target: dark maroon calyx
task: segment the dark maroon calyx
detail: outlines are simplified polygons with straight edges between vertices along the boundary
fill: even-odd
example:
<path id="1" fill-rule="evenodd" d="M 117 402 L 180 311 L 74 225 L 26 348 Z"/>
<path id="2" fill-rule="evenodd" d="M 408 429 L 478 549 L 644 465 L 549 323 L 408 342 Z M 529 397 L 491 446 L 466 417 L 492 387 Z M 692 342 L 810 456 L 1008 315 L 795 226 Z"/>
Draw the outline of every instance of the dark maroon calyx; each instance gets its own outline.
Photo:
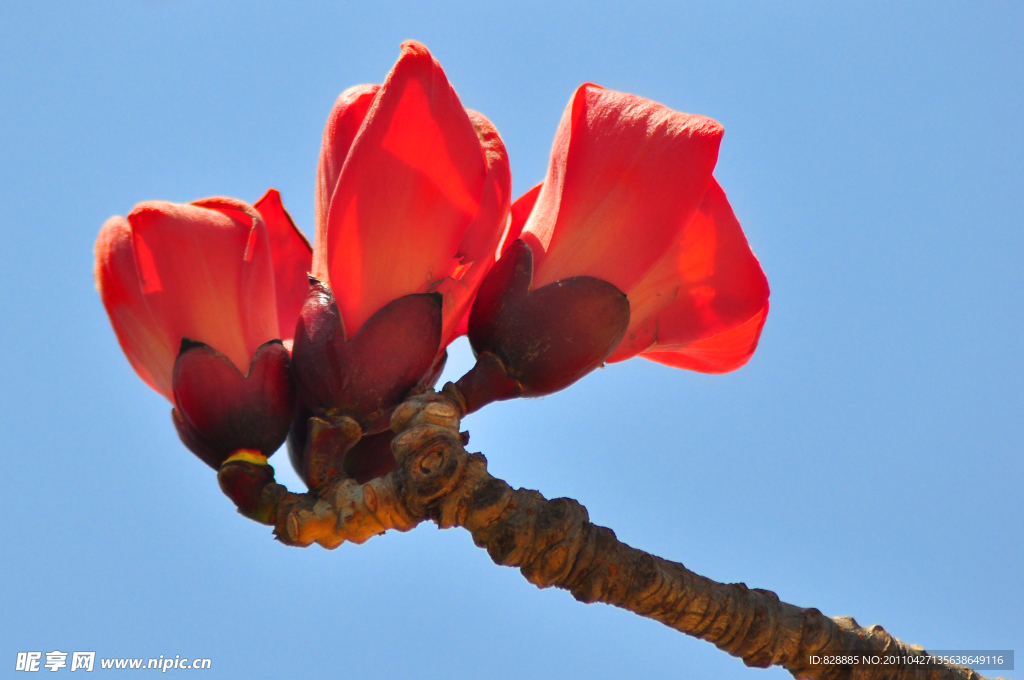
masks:
<path id="1" fill-rule="evenodd" d="M 289 456 L 296 472 L 309 489 L 319 489 L 338 477 L 351 478 L 361 484 L 397 469 L 397 464 L 391 452 L 390 444 L 394 434 L 391 430 L 361 437 L 355 422 L 343 416 L 325 420 L 312 415 L 301 407 L 300 412 L 294 423 L 288 438 Z"/>
<path id="2" fill-rule="evenodd" d="M 629 304 L 625 294 L 608 281 L 586 276 L 564 279 L 533 290 L 533 253 L 526 243 L 517 239 L 508 249 L 484 279 L 470 312 L 468 336 L 478 360 L 477 365 L 456 384 L 466 396 L 469 413 L 490 402 L 520 396 L 542 396 L 565 388 L 602 364 L 623 337 L 629 322 Z"/>
<path id="3" fill-rule="evenodd" d="M 391 443 L 395 436 L 395 432 L 389 431 L 363 437 L 355 446 L 346 453 L 343 464 L 345 474 L 359 483 L 365 483 L 375 478 L 386 475 L 397 468 L 397 463 L 391 449 Z"/>
<path id="4" fill-rule="evenodd" d="M 296 393 L 289 354 L 280 340 L 271 340 L 257 348 L 246 376 L 224 355 L 208 345 L 184 338 L 174 366 L 172 384 L 176 407 L 172 411 L 172 418 L 182 443 L 215 470 L 235 451 L 245 449 L 270 457 L 285 440 L 295 411 Z"/>
<path id="5" fill-rule="evenodd" d="M 442 296 L 436 293 L 412 294 L 393 300 L 369 318 L 350 340 L 334 298 L 327 284 L 311 277 L 311 288 L 297 325 L 293 353 L 293 361 L 300 401 L 315 416 L 346 416 L 357 421 L 365 434 L 386 430 L 390 412 L 431 373 L 439 354 L 442 324 Z"/>
<path id="6" fill-rule="evenodd" d="M 510 376 L 507 368 L 498 356 L 488 351 L 478 352 L 474 367 L 454 384 L 464 404 L 465 414 L 473 413 L 489 403 L 516 398 L 524 394 L 524 386 Z"/>
<path id="7" fill-rule="evenodd" d="M 308 437 L 308 421 L 314 415 L 299 399 L 295 415 L 287 437 L 287 450 L 289 459 L 293 468 L 298 475 L 308 486 L 307 473 L 308 468 L 306 454 L 306 445 Z"/>
<path id="8" fill-rule="evenodd" d="M 320 489 L 332 480 L 344 474 L 343 462 L 350 449 L 358 444 L 362 436 L 361 428 L 355 420 L 346 416 L 329 416 L 325 418 L 314 416 L 307 421 L 307 432 L 305 450 L 303 455 L 304 481 L 311 490 Z"/>
<path id="9" fill-rule="evenodd" d="M 308 488 L 318 488 L 338 476 L 350 477 L 361 483 L 386 474 L 397 467 L 389 447 L 394 435 L 390 430 L 360 438 L 357 432 L 348 423 L 355 423 L 345 416 L 318 418 L 300 401 L 287 439 L 288 453 L 292 466 Z M 442 351 L 425 377 L 411 392 L 422 392 L 435 386 L 447 359 L 447 351 Z"/>

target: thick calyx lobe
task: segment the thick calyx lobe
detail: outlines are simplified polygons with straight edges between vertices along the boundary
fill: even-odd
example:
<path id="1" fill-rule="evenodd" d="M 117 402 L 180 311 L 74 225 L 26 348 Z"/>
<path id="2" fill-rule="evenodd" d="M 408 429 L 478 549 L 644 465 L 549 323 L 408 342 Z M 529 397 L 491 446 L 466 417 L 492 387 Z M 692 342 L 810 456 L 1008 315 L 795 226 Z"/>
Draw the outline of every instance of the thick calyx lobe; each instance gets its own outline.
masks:
<path id="1" fill-rule="evenodd" d="M 435 293 L 406 295 L 390 302 L 371 316 L 351 339 L 346 336 L 345 326 L 330 288 L 324 283 L 311 277 L 310 292 L 299 318 L 293 352 L 293 359 L 300 400 L 316 416 L 347 416 L 357 421 L 365 434 L 386 430 L 390 411 L 432 371 L 440 348 L 442 323 L 442 296 Z"/>
<path id="2" fill-rule="evenodd" d="M 478 360 L 476 366 L 457 383 L 467 400 L 468 410 L 473 411 L 491 401 L 521 396 L 542 396 L 563 389 L 600 365 L 620 341 L 629 323 L 629 304 L 625 294 L 607 281 L 587 276 L 566 278 L 533 290 L 533 253 L 526 243 L 516 240 L 485 278 L 470 313 L 468 335 Z"/>
<path id="3" fill-rule="evenodd" d="M 173 394 L 176 407 L 172 412 L 174 424 L 183 443 L 207 464 L 216 469 L 232 454 L 243 448 L 269 457 L 285 440 L 295 411 L 296 393 L 288 352 L 279 340 L 272 340 L 260 346 L 253 357 L 247 375 L 243 375 L 230 359 L 213 347 L 185 338 L 182 343 L 173 371 Z"/>
<path id="4" fill-rule="evenodd" d="M 299 416 L 288 438 L 289 456 L 294 469 L 310 490 L 320 488 L 339 476 L 349 477 L 361 484 L 388 473 L 397 468 L 397 463 L 391 451 L 391 442 L 395 435 L 391 430 L 360 437 L 358 432 L 346 431 L 345 422 L 354 426 L 354 422 L 346 419 L 329 422 L 316 417 L 310 417 L 306 411 L 306 417 Z"/>
<path id="5" fill-rule="evenodd" d="M 364 437 L 358 424 L 345 416 L 326 416 L 327 420 L 314 415 L 304 404 L 300 403 L 287 440 L 289 457 L 294 469 L 309 488 L 316 488 L 334 477 L 343 474 L 361 483 L 386 474 L 397 466 L 390 449 L 390 442 L 395 434 L 389 430 Z M 443 350 L 419 385 L 426 389 L 433 388 L 444 368 L 448 353 Z"/>
<path id="6" fill-rule="evenodd" d="M 389 430 L 381 433 L 364 437 L 346 454 L 343 464 L 344 473 L 359 483 L 365 483 L 375 478 L 387 474 L 398 467 L 391 450 L 391 443 L 395 436 L 394 432 Z"/>

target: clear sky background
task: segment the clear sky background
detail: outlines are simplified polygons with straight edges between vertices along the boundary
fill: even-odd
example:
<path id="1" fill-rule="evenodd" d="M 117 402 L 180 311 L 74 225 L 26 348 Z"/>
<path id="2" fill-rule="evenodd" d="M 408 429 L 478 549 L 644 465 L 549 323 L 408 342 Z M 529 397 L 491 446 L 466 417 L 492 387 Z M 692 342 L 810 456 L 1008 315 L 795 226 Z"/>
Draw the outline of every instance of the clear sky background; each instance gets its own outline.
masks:
<path id="1" fill-rule="evenodd" d="M 253 201 L 272 185 L 311 236 L 314 176 L 323 125 L 337 93 L 352 84 L 382 81 L 408 37 L 428 44 L 466 105 L 490 116 L 508 144 L 517 195 L 543 177 L 555 127 L 574 88 L 587 80 L 717 119 L 727 129 L 716 171 L 769 278 L 772 305 L 759 350 L 747 367 L 726 376 L 702 376 L 637 359 L 610 367 L 547 399 L 496 404 L 467 419 L 472 444 L 510 484 L 577 499 L 623 540 L 715 579 L 775 590 L 785 601 L 883 626 L 901 639 L 933 649 L 1016 649 L 1018 669 L 1004 675 L 1024 679 L 1024 274 L 1024 7 L 1019 3 L 706 3 L 544 2 L 358 3 L 35 0 L 0 4 L 0 181 L 4 210 L 0 256 L 0 379 L 4 537 L 0 555 L 0 677 L 13 668 L 17 651 L 96 651 L 99 657 L 209 656 L 208 678 L 678 678 L 785 678 L 784 670 L 753 670 L 709 645 L 610 606 L 577 604 L 567 593 L 534 589 L 515 570 L 496 567 L 463 530 L 438 531 L 432 524 L 336 550 L 283 548 L 266 528 L 241 518 L 217 487 L 214 475 L 177 441 L 166 401 L 137 379 L 118 347 L 92 282 L 92 246 L 102 221 L 148 198 L 187 202 L 218 193 Z M 447 377 L 453 380 L 471 364 L 468 344 L 458 342 Z M 286 485 L 301 488 L 283 451 L 271 459 Z"/>

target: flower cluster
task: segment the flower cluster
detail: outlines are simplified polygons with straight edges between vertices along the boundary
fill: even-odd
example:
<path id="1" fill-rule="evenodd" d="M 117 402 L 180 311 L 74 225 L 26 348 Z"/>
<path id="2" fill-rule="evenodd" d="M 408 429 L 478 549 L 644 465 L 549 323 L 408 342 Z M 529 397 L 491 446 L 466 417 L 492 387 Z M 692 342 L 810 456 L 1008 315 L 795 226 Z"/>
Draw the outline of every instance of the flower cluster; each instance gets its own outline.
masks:
<path id="1" fill-rule="evenodd" d="M 512 203 L 508 156 L 498 132 L 486 117 L 463 106 L 438 63 L 421 44 L 409 41 L 383 84 L 351 87 L 340 95 L 328 119 L 317 172 L 314 245 L 311 249 L 273 189 L 253 205 L 231 198 L 208 198 L 184 205 L 151 200 L 104 224 L 96 245 L 96 280 L 120 345 L 139 376 L 173 403 L 172 419 L 184 444 L 214 469 L 233 459 L 262 463 L 288 438 L 293 465 L 311 486 L 340 473 L 367 480 L 393 468 L 387 424 L 392 410 L 411 394 L 434 387 L 453 339 L 466 333 L 478 359 L 475 367 L 456 383 L 470 412 L 498 399 L 551 394 L 603 364 L 640 356 L 677 367 L 717 374 L 743 366 L 755 350 L 768 310 L 769 285 L 713 173 L 723 127 L 707 117 L 679 113 L 651 101 L 586 83 L 576 91 L 559 123 L 545 180 Z M 314 442 L 327 436 L 339 441 L 331 460 L 319 460 Z"/>

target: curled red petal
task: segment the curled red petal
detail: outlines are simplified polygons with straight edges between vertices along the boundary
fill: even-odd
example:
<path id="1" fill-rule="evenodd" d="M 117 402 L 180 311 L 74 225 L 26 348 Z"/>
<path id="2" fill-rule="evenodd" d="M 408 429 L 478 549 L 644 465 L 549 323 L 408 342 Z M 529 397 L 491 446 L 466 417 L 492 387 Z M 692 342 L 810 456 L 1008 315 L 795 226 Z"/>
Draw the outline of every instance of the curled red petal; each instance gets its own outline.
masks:
<path id="1" fill-rule="evenodd" d="M 251 449 L 270 457 L 285 440 L 295 411 L 296 391 L 290 368 L 290 356 L 279 340 L 270 341 L 259 347 L 245 376 L 225 355 L 207 345 L 186 340 L 174 365 L 173 387 L 176 410 L 175 424 L 184 443 L 211 467 L 217 468 L 226 458 L 239 449 Z"/>
<path id="2" fill-rule="evenodd" d="M 180 340 L 170 338 L 161 326 L 157 324 L 148 306 L 138 276 L 130 226 L 123 217 L 117 216 L 109 219 L 102 227 L 95 246 L 95 279 L 101 298 L 121 347 L 136 373 L 152 388 L 173 402 L 171 373 Z"/>
<path id="3" fill-rule="evenodd" d="M 312 249 L 307 239 L 299 230 L 283 205 L 279 191 L 270 188 L 254 205 L 266 225 L 274 271 L 274 281 L 279 334 L 286 346 L 290 348 L 298 316 L 307 296 L 309 288 L 308 278 L 312 264 Z"/>
<path id="4" fill-rule="evenodd" d="M 480 206 L 481 197 L 488 171 L 485 155 L 471 121 L 439 65 L 422 45 L 410 41 L 402 45 L 402 54 L 378 92 L 349 151 L 331 199 L 327 220 L 317 225 L 313 275 L 329 280 L 347 329 L 354 333 L 359 330 L 369 317 L 391 301 L 409 294 L 426 291 L 445 277 L 453 276 L 459 267 L 458 249 Z"/>
<path id="5" fill-rule="evenodd" d="M 628 293 L 658 261 L 698 208 L 714 168 L 723 131 L 718 123 L 706 117 L 679 113 L 647 99 L 586 84 L 580 87 L 567 108 L 556 134 L 547 175 L 521 237 L 533 248 L 536 260 L 535 283 L 537 287 L 574 276 L 585 275 L 605 280 Z"/>
<path id="6" fill-rule="evenodd" d="M 648 275 L 629 294 L 632 316 L 628 331 L 609 361 L 621 361 L 642 352 L 647 356 L 657 354 L 660 362 L 707 372 L 725 372 L 742 366 L 755 349 L 767 312 L 768 282 L 720 185 L 712 180 L 697 212 L 670 250 Z M 669 361 L 665 355 L 672 352 L 700 358 Z"/>

